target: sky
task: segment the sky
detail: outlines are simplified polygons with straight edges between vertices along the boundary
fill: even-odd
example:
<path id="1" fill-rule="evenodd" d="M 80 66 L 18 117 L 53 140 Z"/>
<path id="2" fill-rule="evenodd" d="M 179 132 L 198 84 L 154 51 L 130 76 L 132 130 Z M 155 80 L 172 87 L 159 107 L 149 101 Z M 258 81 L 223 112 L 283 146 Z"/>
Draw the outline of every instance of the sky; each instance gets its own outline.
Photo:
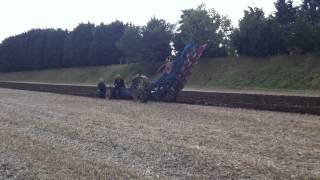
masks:
<path id="1" fill-rule="evenodd" d="M 195 8 L 202 3 L 206 4 L 206 8 L 213 8 L 223 15 L 227 15 L 231 19 L 234 26 L 237 26 L 239 19 L 243 17 L 243 11 L 249 6 L 253 6 L 263 8 L 266 14 L 274 13 L 274 2 L 277 0 L 113 0 L 115 1 L 107 0 L 0 0 L 0 42 L 7 37 L 27 31 L 34 28 L 59 28 L 71 30 L 76 27 L 79 23 L 85 22 L 89 22 L 97 24 L 104 23 L 109 23 L 115 20 L 119 20 L 125 22 L 131 22 L 137 25 L 145 25 L 152 16 L 166 20 L 171 23 L 176 23 L 179 19 L 183 9 Z M 295 0 L 296 4 L 300 0 Z"/>

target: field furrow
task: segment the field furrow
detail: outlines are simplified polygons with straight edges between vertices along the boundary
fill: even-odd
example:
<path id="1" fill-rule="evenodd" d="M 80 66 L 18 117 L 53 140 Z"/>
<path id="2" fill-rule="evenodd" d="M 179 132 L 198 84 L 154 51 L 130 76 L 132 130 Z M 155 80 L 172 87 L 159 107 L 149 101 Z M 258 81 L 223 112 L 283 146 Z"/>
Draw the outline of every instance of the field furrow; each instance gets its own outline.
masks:
<path id="1" fill-rule="evenodd" d="M 152 102 L 145 104 L 128 101 L 122 101 L 104 100 L 82 97 L 16 90 L 0 89 L 0 179 L 122 179 L 231 179 L 283 179 L 320 178 L 320 116 L 303 115 L 297 114 L 268 112 L 249 110 Z"/>

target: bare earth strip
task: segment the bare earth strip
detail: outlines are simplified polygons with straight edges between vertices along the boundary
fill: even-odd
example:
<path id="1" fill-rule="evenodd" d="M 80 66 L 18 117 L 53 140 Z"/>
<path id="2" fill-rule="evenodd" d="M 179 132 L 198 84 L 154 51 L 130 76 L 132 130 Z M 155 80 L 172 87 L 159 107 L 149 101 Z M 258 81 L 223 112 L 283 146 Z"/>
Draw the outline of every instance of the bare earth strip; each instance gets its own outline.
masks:
<path id="1" fill-rule="evenodd" d="M 316 116 L 225 108 L 159 103 L 152 103 L 142 104 L 129 101 L 114 101 L 64 95 L 4 89 L 0 89 L 0 179 L 304 179 L 320 179 L 320 116 Z"/>

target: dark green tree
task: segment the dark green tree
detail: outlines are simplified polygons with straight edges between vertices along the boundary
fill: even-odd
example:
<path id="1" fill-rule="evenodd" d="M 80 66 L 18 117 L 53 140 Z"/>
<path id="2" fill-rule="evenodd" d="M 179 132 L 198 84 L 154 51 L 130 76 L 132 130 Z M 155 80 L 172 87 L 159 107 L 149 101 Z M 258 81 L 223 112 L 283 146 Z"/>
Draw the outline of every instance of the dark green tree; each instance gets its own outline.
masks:
<path id="1" fill-rule="evenodd" d="M 141 43 L 142 53 L 142 57 L 145 62 L 159 62 L 164 61 L 166 57 L 170 55 L 171 51 L 170 42 L 172 41 L 173 35 L 173 25 L 172 25 L 168 23 L 164 20 L 153 17 L 147 24 L 147 25 L 142 28 L 142 38 Z"/>
<path id="2" fill-rule="evenodd" d="M 276 10 L 274 19 L 278 24 L 280 26 L 280 30 L 278 33 L 280 34 L 279 39 L 280 37 L 279 45 L 280 49 L 279 50 L 280 53 L 288 53 L 290 45 L 292 41 L 293 29 L 293 27 L 296 21 L 297 15 L 297 8 L 293 6 L 293 1 L 291 0 L 278 0 L 275 4 L 275 6 Z"/>
<path id="3" fill-rule="evenodd" d="M 8 38 L 3 41 L 0 48 L 0 71 L 10 71 L 33 70 L 49 68 L 55 68 L 60 67 L 60 63 L 62 58 L 62 50 L 65 38 L 67 34 L 66 31 L 50 29 L 34 29 L 27 32 L 14 36 Z"/>
<path id="4" fill-rule="evenodd" d="M 277 22 L 276 22 L 272 16 L 266 18 L 262 9 L 249 7 L 249 10 L 245 10 L 245 16 L 240 20 L 238 29 L 235 29 L 231 37 L 233 46 L 237 51 L 238 55 L 257 56 L 264 56 L 275 55 L 280 53 L 282 49 L 281 34 L 281 28 Z"/>
<path id="5" fill-rule="evenodd" d="M 315 26 L 303 16 L 299 16 L 296 20 L 292 27 L 292 33 L 290 38 L 289 39 L 289 44 L 288 46 L 291 52 L 296 54 L 312 52 L 316 51 L 316 46 L 317 46 L 316 42 L 317 36 L 316 38 Z"/>
<path id="6" fill-rule="evenodd" d="M 64 43 L 68 34 L 68 32 L 64 30 L 60 29 L 55 30 L 53 29 L 49 29 L 46 35 L 45 39 L 43 57 L 44 64 L 43 68 L 47 69 L 50 68 L 59 68 L 63 67 L 63 63 L 62 61 L 63 57 L 63 53 Z"/>
<path id="7" fill-rule="evenodd" d="M 118 64 L 120 60 L 121 56 L 121 52 L 120 51 L 117 47 L 116 45 L 117 43 L 123 35 L 124 30 L 126 26 L 122 22 L 118 21 L 116 21 L 106 25 L 102 24 L 101 24 L 95 28 L 92 41 L 90 44 L 89 59 L 89 65 L 103 65 Z"/>
<path id="8" fill-rule="evenodd" d="M 119 49 L 123 54 L 123 61 L 127 63 L 136 62 L 138 62 L 142 60 L 142 38 L 141 29 L 139 26 L 135 26 L 131 24 L 129 24 L 126 28 L 123 35 L 117 44 L 117 46 Z"/>
<path id="9" fill-rule="evenodd" d="M 286 32 L 290 32 L 285 35 L 286 43 L 287 48 L 290 50 L 290 53 L 310 53 L 318 51 L 320 42 L 318 37 L 317 28 L 320 23 L 320 13 L 319 8 L 320 8 L 319 4 L 320 0 L 303 0 L 301 5 L 296 9 L 296 15 L 293 23 L 288 24 L 289 30 L 286 26 L 282 29 Z"/>
<path id="10" fill-rule="evenodd" d="M 228 43 L 229 38 L 228 37 L 230 33 L 232 28 L 230 19 L 226 17 L 221 15 L 216 11 L 212 9 L 207 10 L 204 4 L 202 4 L 195 9 L 191 9 L 183 10 L 183 14 L 181 15 L 181 19 L 179 23 L 178 33 L 175 39 L 175 43 L 178 49 L 182 48 L 181 46 L 191 42 L 198 44 L 208 43 L 208 48 L 206 51 L 205 55 L 212 57 L 223 56 L 227 55 Z"/>
<path id="11" fill-rule="evenodd" d="M 301 7 L 301 14 L 310 22 L 314 25 L 320 23 L 320 0 L 303 0 Z"/>
<path id="12" fill-rule="evenodd" d="M 320 51 L 320 23 L 318 24 L 314 27 L 315 31 L 315 41 L 316 47 L 315 47 L 317 52 L 319 53 Z"/>
<path id="13" fill-rule="evenodd" d="M 66 39 L 64 46 L 64 51 L 63 66 L 69 67 L 80 66 L 87 66 L 90 64 L 89 59 L 89 52 L 91 43 L 93 39 L 93 34 L 95 29 L 95 25 L 90 23 L 86 23 L 86 24 L 82 23 L 77 26 L 73 31 L 69 33 L 68 37 Z"/>
<path id="14" fill-rule="evenodd" d="M 263 43 L 261 38 L 263 33 L 262 33 L 266 23 L 266 18 L 265 18 L 263 10 L 258 8 L 251 8 L 250 6 L 249 10 L 245 10 L 244 13 L 245 13 L 244 17 L 240 20 L 239 25 L 239 29 L 235 29 L 235 30 L 232 35 L 232 43 L 238 54 L 243 55 L 254 56 L 258 56 L 264 53 L 260 51 L 264 49 L 261 43 Z"/>
<path id="15" fill-rule="evenodd" d="M 293 6 L 293 1 L 291 0 L 278 0 L 275 4 L 276 11 L 275 14 L 275 18 L 277 22 L 283 26 L 287 26 L 294 23 L 296 18 L 297 12 L 297 8 Z"/>

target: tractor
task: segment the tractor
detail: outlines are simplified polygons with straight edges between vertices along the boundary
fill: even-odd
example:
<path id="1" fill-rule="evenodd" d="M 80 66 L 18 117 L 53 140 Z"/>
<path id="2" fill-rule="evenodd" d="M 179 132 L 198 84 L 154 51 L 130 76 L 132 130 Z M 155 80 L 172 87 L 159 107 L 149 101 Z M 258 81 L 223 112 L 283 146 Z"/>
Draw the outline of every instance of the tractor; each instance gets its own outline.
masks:
<path id="1" fill-rule="evenodd" d="M 118 99 L 133 99 L 137 101 L 143 102 L 147 102 L 148 100 L 159 101 L 174 102 L 185 85 L 188 79 L 191 75 L 193 66 L 194 66 L 205 50 L 208 44 L 200 45 L 202 46 L 191 44 L 186 45 L 186 46 L 172 63 L 172 70 L 168 73 L 164 73 L 157 81 L 152 81 L 147 77 L 143 75 L 139 74 L 134 77 L 129 88 L 122 89 L 120 97 L 115 97 L 113 91 L 113 87 L 108 87 L 108 97 L 111 99 L 117 98 Z"/>

